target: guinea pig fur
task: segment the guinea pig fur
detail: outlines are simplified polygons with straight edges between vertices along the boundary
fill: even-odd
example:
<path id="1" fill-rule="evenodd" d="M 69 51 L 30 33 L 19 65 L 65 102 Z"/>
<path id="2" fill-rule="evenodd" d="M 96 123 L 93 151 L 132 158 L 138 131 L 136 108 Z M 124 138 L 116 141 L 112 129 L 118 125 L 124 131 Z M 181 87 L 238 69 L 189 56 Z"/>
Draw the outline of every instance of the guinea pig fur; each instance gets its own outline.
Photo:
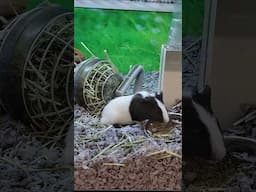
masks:
<path id="1" fill-rule="evenodd" d="M 121 125 L 134 123 L 139 121 L 140 122 L 146 120 L 150 120 L 158 122 L 165 122 L 165 123 L 169 122 L 169 117 L 165 106 L 162 100 L 162 93 L 153 95 L 145 91 L 141 91 L 133 95 L 123 96 L 117 97 L 110 101 L 104 108 L 102 112 L 101 119 L 101 124 L 113 124 L 111 125 L 117 124 Z"/>
<path id="2" fill-rule="evenodd" d="M 211 95 L 209 86 L 201 93 L 197 93 L 192 96 L 192 93 L 190 93 L 183 91 L 183 117 L 182 119 L 183 129 L 182 133 L 183 137 L 183 157 L 185 160 L 193 157 L 197 157 L 204 158 L 210 160 L 214 160 L 218 161 L 223 159 L 226 154 L 226 148 L 225 148 L 223 135 L 222 135 L 219 123 L 217 119 L 214 115 L 211 107 L 210 96 Z"/>

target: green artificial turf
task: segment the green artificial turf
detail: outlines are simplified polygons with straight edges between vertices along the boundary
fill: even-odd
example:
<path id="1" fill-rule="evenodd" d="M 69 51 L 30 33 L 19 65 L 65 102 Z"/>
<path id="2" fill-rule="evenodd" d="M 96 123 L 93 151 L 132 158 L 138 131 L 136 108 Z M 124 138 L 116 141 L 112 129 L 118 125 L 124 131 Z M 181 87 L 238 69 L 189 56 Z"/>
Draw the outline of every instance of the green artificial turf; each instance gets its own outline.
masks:
<path id="1" fill-rule="evenodd" d="M 173 14 L 169 13 L 160 13 L 131 11 L 96 10 L 81 8 L 75 8 L 75 46 L 88 55 L 88 52 L 81 46 L 80 41 L 84 42 L 98 57 L 104 58 L 103 50 L 107 49 L 112 60 L 118 67 L 120 71 L 127 72 L 131 65 L 138 64 L 142 64 L 147 71 L 158 70 L 160 58 L 160 45 L 166 43 L 168 38 L 170 25 Z M 187 36 L 198 37 L 202 36 L 202 31 L 204 15 L 204 0 L 183 0 L 182 24 L 183 37 Z M 58 4 L 68 9 L 73 10 L 73 0 L 49 0 L 49 2 Z M 28 0 L 28 5 L 27 7 L 29 10 L 45 0 Z"/>
<path id="2" fill-rule="evenodd" d="M 75 47 L 79 49 L 89 57 L 90 55 L 81 44 L 82 41 L 98 58 L 105 58 L 104 49 L 108 51 L 111 61 L 116 65 L 120 72 L 128 72 L 131 66 L 138 64 L 143 65 L 145 71 L 155 71 L 159 70 L 161 47 L 161 45 L 167 43 L 169 34 L 172 16 L 172 13 L 151 12 L 137 11 L 113 10 L 92 9 L 84 8 L 75 8 Z"/>

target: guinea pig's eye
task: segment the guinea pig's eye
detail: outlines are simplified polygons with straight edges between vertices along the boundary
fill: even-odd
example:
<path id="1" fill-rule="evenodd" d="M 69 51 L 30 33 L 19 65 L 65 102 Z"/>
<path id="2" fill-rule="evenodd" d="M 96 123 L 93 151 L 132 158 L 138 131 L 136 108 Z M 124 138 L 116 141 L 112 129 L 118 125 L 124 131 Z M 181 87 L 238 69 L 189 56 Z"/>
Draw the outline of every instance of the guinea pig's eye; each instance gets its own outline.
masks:
<path id="1" fill-rule="evenodd" d="M 154 102 L 154 98 L 152 97 L 145 97 L 144 100 L 148 103 L 153 103 Z"/>

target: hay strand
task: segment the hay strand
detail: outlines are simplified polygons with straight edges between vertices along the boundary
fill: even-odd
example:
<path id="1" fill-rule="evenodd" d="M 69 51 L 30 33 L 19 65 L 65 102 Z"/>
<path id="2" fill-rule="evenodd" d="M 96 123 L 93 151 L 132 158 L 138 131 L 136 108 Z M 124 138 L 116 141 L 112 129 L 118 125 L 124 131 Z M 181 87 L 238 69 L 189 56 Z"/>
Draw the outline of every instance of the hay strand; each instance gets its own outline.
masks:
<path id="1" fill-rule="evenodd" d="M 127 165 L 120 163 L 103 163 L 104 166 L 118 166 L 125 167 Z"/>
<path id="2" fill-rule="evenodd" d="M 182 156 L 178 154 L 171 151 L 166 151 L 169 155 L 174 156 L 178 158 L 182 159 Z"/>
<path id="3" fill-rule="evenodd" d="M 82 45 L 91 55 L 92 56 L 96 57 L 94 53 L 82 42 L 81 43 Z"/>

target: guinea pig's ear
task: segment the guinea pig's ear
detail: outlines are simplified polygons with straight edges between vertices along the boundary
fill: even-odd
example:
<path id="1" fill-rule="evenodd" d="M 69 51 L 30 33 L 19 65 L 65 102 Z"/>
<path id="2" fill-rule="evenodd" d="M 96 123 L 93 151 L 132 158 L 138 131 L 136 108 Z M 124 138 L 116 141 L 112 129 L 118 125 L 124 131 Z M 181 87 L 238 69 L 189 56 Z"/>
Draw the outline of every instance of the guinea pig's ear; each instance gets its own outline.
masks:
<path id="1" fill-rule="evenodd" d="M 200 104 L 202 106 L 207 109 L 207 110 L 212 112 L 211 101 L 211 88 L 207 85 L 202 92 L 198 92 L 193 96 L 193 100 Z"/>
<path id="2" fill-rule="evenodd" d="M 156 93 L 155 96 L 156 98 L 162 102 L 163 102 L 163 92 L 161 91 L 160 93 Z"/>

